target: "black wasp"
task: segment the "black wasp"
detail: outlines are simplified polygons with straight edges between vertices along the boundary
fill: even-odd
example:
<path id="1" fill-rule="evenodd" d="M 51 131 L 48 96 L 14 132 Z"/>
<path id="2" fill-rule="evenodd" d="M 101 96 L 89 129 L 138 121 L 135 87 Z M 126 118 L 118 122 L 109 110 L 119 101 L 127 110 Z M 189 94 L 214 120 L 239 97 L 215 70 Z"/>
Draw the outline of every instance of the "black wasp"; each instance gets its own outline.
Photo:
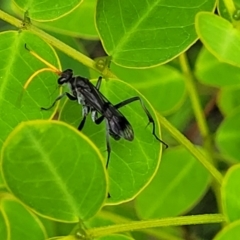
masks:
<path id="1" fill-rule="evenodd" d="M 126 100 L 114 105 L 100 92 L 100 88 L 102 80 L 101 75 L 98 79 L 96 86 L 95 86 L 86 78 L 79 76 L 74 76 L 72 69 L 68 69 L 61 72 L 57 71 L 60 76 L 58 79 L 58 84 L 61 85 L 67 84 L 69 86 L 70 92 L 64 92 L 61 96 L 57 97 L 50 107 L 46 108 L 40 108 L 43 110 L 48 110 L 52 108 L 59 100 L 66 96 L 71 100 L 76 101 L 82 105 L 82 113 L 83 117 L 78 128 L 81 131 L 83 128 L 88 114 L 91 113 L 92 119 L 96 124 L 100 124 L 105 118 L 106 126 L 106 140 L 108 156 L 107 158 L 106 169 L 108 166 L 110 157 L 111 149 L 110 145 L 109 136 L 113 137 L 116 140 L 123 138 L 131 142 L 134 138 L 134 133 L 133 129 L 131 125 L 125 117 L 118 109 L 126 105 L 135 101 L 140 101 L 141 105 L 149 120 L 149 125 L 151 122 L 153 126 L 152 133 L 156 139 L 167 147 L 169 146 L 158 137 L 155 132 L 155 123 L 152 116 L 145 106 L 141 98 L 137 96 Z M 41 58 L 33 52 L 28 49 L 25 44 L 26 49 L 35 56 L 37 56 L 41 61 Z M 101 116 L 97 117 L 99 113 Z"/>

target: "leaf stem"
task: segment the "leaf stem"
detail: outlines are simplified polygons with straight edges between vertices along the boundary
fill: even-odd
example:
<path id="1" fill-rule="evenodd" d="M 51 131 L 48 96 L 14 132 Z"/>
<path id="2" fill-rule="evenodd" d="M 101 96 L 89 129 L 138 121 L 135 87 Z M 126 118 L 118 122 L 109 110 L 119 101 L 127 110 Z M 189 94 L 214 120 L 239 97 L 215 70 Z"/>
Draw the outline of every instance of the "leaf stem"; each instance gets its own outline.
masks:
<path id="1" fill-rule="evenodd" d="M 98 237 L 112 234 L 121 232 L 125 232 L 150 228 L 158 227 L 177 226 L 188 225 L 199 224 L 203 224 L 220 223 L 225 221 L 224 215 L 220 214 L 205 214 L 203 215 L 186 216 L 180 217 L 176 217 L 160 219 L 153 220 L 137 221 L 128 222 L 123 224 L 114 225 L 105 227 L 94 228 L 87 230 L 87 235 L 93 238 L 97 238 Z"/>
<path id="2" fill-rule="evenodd" d="M 212 163 L 214 163 L 213 153 L 212 150 L 213 148 L 211 139 L 209 133 L 209 131 L 205 115 L 200 103 L 198 94 L 194 81 L 194 76 L 193 76 L 189 66 L 187 58 L 185 53 L 184 53 L 180 55 L 180 63 L 182 70 L 182 71 L 185 76 L 185 81 L 188 91 L 189 96 L 192 104 L 192 106 L 196 119 L 199 130 L 203 139 L 204 147 L 207 152 L 208 156 L 208 160 Z"/>
<path id="3" fill-rule="evenodd" d="M 185 77 L 185 81 L 192 104 L 195 115 L 199 129 L 204 140 L 206 140 L 207 139 L 209 135 L 209 131 L 208 128 L 204 114 L 204 112 L 201 107 L 199 100 L 198 95 L 194 82 L 193 76 L 190 70 L 189 64 L 188 63 L 187 58 L 185 53 L 182 53 L 179 58 L 180 59 L 180 63 L 182 70 L 183 73 Z"/>
<path id="4" fill-rule="evenodd" d="M 204 149 L 207 151 L 204 155 L 196 148 L 189 142 L 185 146 L 203 165 L 212 175 L 216 181 L 212 185 L 214 191 L 217 197 L 219 209 L 221 209 L 220 191 L 219 186 L 215 184 L 217 183 L 221 185 L 223 176 L 221 174 L 214 166 L 215 161 L 213 151 L 214 147 L 213 146 L 212 139 L 210 138 L 209 131 L 204 113 L 200 103 L 198 93 L 194 81 L 194 77 L 190 69 L 186 55 L 186 53 L 180 54 L 180 63 L 182 71 L 185 76 L 185 81 L 188 91 L 189 96 L 191 100 L 192 105 L 201 136 L 203 137 Z"/>
<path id="5" fill-rule="evenodd" d="M 208 159 L 209 158 L 205 155 L 198 149 L 182 134 L 163 117 L 158 113 L 157 114 L 158 118 L 162 126 L 166 128 L 175 139 L 181 144 L 186 147 L 187 150 L 201 162 L 203 166 L 207 169 L 217 182 L 221 185 L 223 177 L 222 176 L 220 172 L 212 165 Z"/>
<path id="6" fill-rule="evenodd" d="M 152 237 L 158 239 L 166 239 L 177 240 L 181 240 L 183 239 L 179 236 L 175 236 L 172 232 L 167 232 L 163 230 L 165 229 L 155 228 L 150 228 L 146 229 L 142 229 L 140 230 L 141 232 L 151 236 Z M 106 210 L 101 210 L 98 215 L 101 218 L 108 219 L 108 220 L 113 222 L 114 223 L 123 223 L 130 222 L 134 219 L 128 218 L 126 217 L 113 212 L 112 211 L 110 212 Z"/>
<path id="7" fill-rule="evenodd" d="M 69 46 L 50 35 L 30 24 L 26 24 L 26 29 L 23 26 L 23 22 L 8 14 L 0 10 L 0 18 L 9 23 L 19 28 L 23 28 L 23 30 L 28 30 L 34 33 L 49 43 L 70 56 L 87 66 L 99 72 L 99 69 L 95 67 L 95 62 L 91 59 L 87 57 L 83 54 L 70 47 Z M 222 179 L 221 175 L 210 163 L 206 161 L 205 156 L 189 141 L 176 129 L 169 123 L 159 115 L 158 115 L 160 120 L 165 127 L 173 134 L 178 141 L 185 145 L 188 150 L 207 168 L 218 182 L 221 183 Z M 107 77 L 113 77 L 114 75 L 109 69 L 104 76 Z M 201 123 L 201 127 L 204 134 L 202 135 L 207 135 L 208 131 L 204 128 L 204 123 Z"/>
<path id="8" fill-rule="evenodd" d="M 98 67 L 97 69 L 96 63 L 95 61 L 71 47 L 56 38 L 45 32 L 36 27 L 30 23 L 23 26 L 23 22 L 8 14 L 0 10 L 0 18 L 9 23 L 24 31 L 30 31 L 61 51 L 73 58 L 82 63 L 86 66 L 96 71 L 101 73 L 105 78 L 109 78 L 114 77 L 116 78 L 114 74 L 108 68 L 101 72 Z"/>
<path id="9" fill-rule="evenodd" d="M 20 20 L 8 14 L 1 10 L 0 11 L 0 19 L 1 19 L 6 22 L 7 22 L 16 27 L 19 29 L 23 27 L 23 22 Z"/>
<path id="10" fill-rule="evenodd" d="M 225 4 L 226 9 L 231 17 L 231 19 L 236 9 L 235 5 L 233 0 L 223 0 L 224 6 Z"/>

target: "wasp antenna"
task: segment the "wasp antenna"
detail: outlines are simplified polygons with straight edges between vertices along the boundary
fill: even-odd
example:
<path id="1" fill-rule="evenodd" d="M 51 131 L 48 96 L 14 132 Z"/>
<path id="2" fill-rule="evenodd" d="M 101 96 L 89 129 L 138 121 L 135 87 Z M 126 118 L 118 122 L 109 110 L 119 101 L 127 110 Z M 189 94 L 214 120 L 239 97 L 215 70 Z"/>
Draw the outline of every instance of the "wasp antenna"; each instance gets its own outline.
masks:
<path id="1" fill-rule="evenodd" d="M 50 71 L 55 73 L 55 70 L 51 68 L 42 68 L 44 69 L 40 69 L 32 74 L 26 82 L 23 87 L 23 90 L 26 90 L 29 85 L 34 78 L 35 77 L 40 73 L 46 71 Z"/>
<path id="2" fill-rule="evenodd" d="M 42 69 L 41 69 L 33 73 L 29 78 L 24 85 L 22 90 L 17 101 L 17 105 L 20 106 L 21 106 L 21 102 L 23 95 L 23 93 L 27 88 L 34 78 L 35 77 L 40 73 L 46 71 L 50 71 L 56 73 L 54 72 L 56 71 L 51 68 L 44 68 Z"/>
<path id="3" fill-rule="evenodd" d="M 52 69 L 52 72 L 54 72 L 58 75 L 61 75 L 62 73 L 62 72 L 50 63 L 48 62 L 40 56 L 35 52 L 31 50 L 28 48 L 26 42 L 25 45 L 24 44 L 26 50 L 30 52 L 29 53 L 42 62 L 47 66 Z"/>
<path id="4" fill-rule="evenodd" d="M 24 45 L 26 50 L 30 51 L 29 47 L 28 49 L 26 42 L 25 45 Z"/>

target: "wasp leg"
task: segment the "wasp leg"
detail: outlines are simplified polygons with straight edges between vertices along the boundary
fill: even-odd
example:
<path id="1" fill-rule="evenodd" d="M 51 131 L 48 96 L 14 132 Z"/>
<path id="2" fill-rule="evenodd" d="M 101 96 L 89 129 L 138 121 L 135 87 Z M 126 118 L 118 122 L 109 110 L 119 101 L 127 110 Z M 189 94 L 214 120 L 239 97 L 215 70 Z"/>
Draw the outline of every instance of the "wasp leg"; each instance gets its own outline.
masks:
<path id="1" fill-rule="evenodd" d="M 90 111 L 90 107 L 88 106 L 84 106 L 83 104 L 83 112 L 82 110 L 83 119 L 82 119 L 78 128 L 78 129 L 80 132 L 83 128 L 86 120 L 86 116 L 88 115 Z"/>
<path id="2" fill-rule="evenodd" d="M 78 99 L 67 92 L 64 93 L 56 98 L 55 100 L 50 107 L 47 108 L 41 107 L 41 110 L 49 110 L 54 107 L 57 102 L 57 101 L 61 100 L 64 96 L 66 96 L 71 100 L 76 100 Z"/>
<path id="3" fill-rule="evenodd" d="M 79 127 L 78 128 L 78 129 L 80 132 L 83 128 L 86 120 L 86 116 L 84 116 L 80 123 Z"/>
<path id="4" fill-rule="evenodd" d="M 111 150 L 110 142 L 109 133 L 109 128 L 108 121 L 106 121 L 106 130 L 107 128 L 106 134 L 106 138 L 107 152 L 108 153 L 106 165 L 106 170 L 108 167 L 110 158 Z"/>
<path id="5" fill-rule="evenodd" d="M 95 120 L 94 122 L 98 125 L 104 120 L 104 116 L 102 114 L 102 116 L 96 119 Z"/>
<path id="6" fill-rule="evenodd" d="M 99 90 L 101 86 L 102 78 L 102 76 L 99 76 L 96 86 L 97 90 Z"/>
<path id="7" fill-rule="evenodd" d="M 144 103 L 140 97 L 136 96 L 137 97 L 133 97 L 119 103 L 113 106 L 117 109 L 121 108 L 122 107 L 135 101 L 140 101 L 142 109 L 143 109 L 146 114 L 148 118 L 149 122 L 148 124 L 152 123 L 153 127 L 152 133 L 156 139 L 160 142 L 165 145 L 166 148 L 168 148 L 168 146 L 165 142 L 158 138 L 158 137 L 155 132 L 155 122 L 149 111 L 147 109 L 145 105 L 144 104 Z M 102 121 L 100 120 L 102 119 L 98 120 L 98 121 Z"/>

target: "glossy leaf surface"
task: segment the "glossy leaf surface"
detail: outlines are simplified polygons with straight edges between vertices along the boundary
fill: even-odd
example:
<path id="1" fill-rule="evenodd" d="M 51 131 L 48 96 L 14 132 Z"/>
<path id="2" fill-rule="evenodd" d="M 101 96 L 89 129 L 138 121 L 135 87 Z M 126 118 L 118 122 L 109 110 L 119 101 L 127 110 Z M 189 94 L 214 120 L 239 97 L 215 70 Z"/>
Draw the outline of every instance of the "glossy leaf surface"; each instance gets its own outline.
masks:
<path id="1" fill-rule="evenodd" d="M 113 62 L 119 65 L 136 68 L 152 66 L 166 62 L 177 56 L 183 51 L 191 46 L 197 39 L 194 26 L 194 19 L 196 14 L 200 11 L 212 11 L 215 1 L 206 1 L 202 0 L 188 1 L 180 0 L 182 1 L 161 1 L 157 0 L 143 1 L 134 0 L 132 1 L 125 0 L 117 1 L 99 0 L 97 4 L 96 22 L 99 33 L 106 51 L 112 58 Z"/>
<path id="2" fill-rule="evenodd" d="M 0 148 L 8 135 L 19 122 L 35 119 L 51 118 L 50 117 L 54 112 L 45 112 L 40 110 L 40 107 L 44 106 L 48 106 L 59 93 L 56 90 L 56 74 L 49 72 L 43 72 L 34 78 L 34 80 L 28 86 L 26 90 L 23 89 L 24 85 L 33 74 L 38 70 L 42 68 L 46 68 L 46 65 L 41 62 L 33 56 L 25 49 L 24 45 L 27 44 L 27 47 L 37 52 L 49 62 L 58 68 L 59 64 L 55 54 L 52 48 L 42 40 L 32 34 L 26 32 L 8 31 L 0 34 L 1 53 L 0 66 L 0 113 L 1 111 L 0 120 Z"/>
<path id="3" fill-rule="evenodd" d="M 236 221 L 226 226 L 215 236 L 213 240 L 222 240 L 237 239 L 240 234 L 240 221 Z"/>
<path id="4" fill-rule="evenodd" d="M 176 216 L 183 213 L 192 207 L 206 191 L 208 187 L 210 179 L 210 175 L 200 163 L 183 148 L 177 148 L 168 149 L 163 155 L 162 163 L 156 175 L 151 183 L 136 199 L 136 206 L 137 212 L 141 219 L 161 218 L 165 217 Z M 149 204 L 150 200 L 152 204 Z"/>
<path id="5" fill-rule="evenodd" d="M 95 14 L 96 4 L 96 0 L 86 0 L 88 1 L 83 1 L 79 6 L 70 13 L 65 16 L 58 19 L 57 20 L 46 23 L 37 23 L 38 26 L 44 29 L 66 35 L 71 36 L 92 39 L 97 39 L 98 35 L 96 29 L 94 20 Z"/>
<path id="6" fill-rule="evenodd" d="M 71 11 L 78 6 L 81 2 L 81 0 L 70 0 L 66 1 L 62 0 L 56 0 L 46 1 L 40 0 L 42 1 L 34 0 L 14 0 L 15 4 L 23 11 L 23 13 L 29 12 L 27 14 L 30 19 L 38 21 L 47 21 L 55 19 L 60 17 L 66 14 Z"/>
<path id="7" fill-rule="evenodd" d="M 235 161 L 240 161 L 239 151 L 240 137 L 239 139 L 240 131 L 240 109 L 238 108 L 225 118 L 223 122 L 221 124 L 217 131 L 216 140 L 217 146 L 221 152 L 222 154 L 226 155 Z"/>
<path id="8" fill-rule="evenodd" d="M 234 27 L 231 23 L 224 19 L 218 16 L 211 13 L 202 12 L 197 15 L 196 20 L 196 30 L 199 37 L 207 49 L 216 57 L 221 61 L 228 63 L 234 66 L 240 66 L 240 61 L 239 57 L 240 53 L 240 33 L 237 28 Z"/>
<path id="9" fill-rule="evenodd" d="M 153 105 L 154 109 L 166 116 L 180 107 L 185 98 L 186 93 L 186 89 L 183 75 L 178 71 L 174 68 L 169 66 L 160 66 L 152 68 L 146 69 L 131 69 L 125 68 L 112 64 L 111 68 L 118 77 L 123 80 L 128 82 L 144 95 L 151 103 Z"/>
<path id="10" fill-rule="evenodd" d="M 225 215 L 231 223 L 232 222 L 238 220 L 239 220 L 240 214 L 240 197 L 239 199 L 240 193 L 239 186 L 240 182 L 239 178 L 240 170 L 240 165 L 238 164 L 229 169 L 225 177 L 224 178 L 223 184 L 221 190 L 222 197 L 223 201 L 223 208 Z"/>
<path id="11" fill-rule="evenodd" d="M 1 195 L 0 206 L 0 235 L 2 239 L 23 239 L 42 240 L 47 238 L 47 234 L 40 220 L 21 204 L 9 194 Z"/>
<path id="12" fill-rule="evenodd" d="M 8 187 L 13 194 L 35 211 L 45 216 L 58 220 L 70 222 L 76 222 L 80 219 L 86 219 L 93 216 L 101 207 L 107 196 L 105 169 L 101 155 L 95 146 L 86 137 L 64 123 L 39 120 L 20 124 L 10 135 L 4 145 L 2 155 L 2 169 L 3 175 Z"/>
<path id="13" fill-rule="evenodd" d="M 117 141 L 110 137 L 111 152 L 111 156 L 108 169 L 110 184 L 110 190 L 111 198 L 108 200 L 111 202 L 124 201 L 136 195 L 140 190 L 146 186 L 155 173 L 159 165 L 160 161 L 162 144 L 152 135 L 152 123 L 147 128 L 148 119 L 138 100 L 119 109 L 121 111 L 131 124 L 134 130 L 134 140 L 130 142 L 124 139 Z M 145 99 L 135 90 L 129 85 L 121 81 L 113 80 L 102 80 L 101 91 L 113 104 L 116 104 L 134 96 L 140 96 L 155 119 L 156 129 L 156 133 L 159 137 L 159 126 L 154 113 L 151 107 Z M 99 125 L 94 124 L 89 116 L 84 127 L 83 131 L 96 145 L 105 156 L 107 159 L 106 144 L 106 125 L 104 121 Z M 80 124 L 82 112 L 82 107 L 76 102 L 72 101 L 68 101 L 61 112 L 60 119 L 69 123 L 76 127 Z"/>
<path id="14" fill-rule="evenodd" d="M 203 48 L 200 53 L 197 59 L 195 73 L 199 81 L 204 84 L 212 86 L 219 87 L 231 86 L 236 85 L 240 83 L 240 68 L 227 63 L 220 61 L 205 48 Z"/>

